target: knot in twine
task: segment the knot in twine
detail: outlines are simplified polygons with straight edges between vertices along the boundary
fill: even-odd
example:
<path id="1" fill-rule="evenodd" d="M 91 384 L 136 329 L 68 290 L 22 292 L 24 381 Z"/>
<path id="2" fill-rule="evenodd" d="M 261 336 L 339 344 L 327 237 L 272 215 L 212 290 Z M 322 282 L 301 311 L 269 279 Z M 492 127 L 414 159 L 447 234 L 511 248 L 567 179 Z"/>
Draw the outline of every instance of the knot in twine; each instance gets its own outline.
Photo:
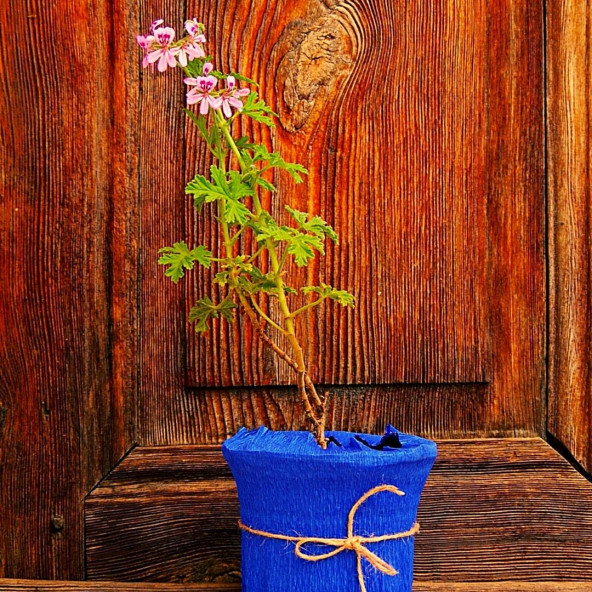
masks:
<path id="1" fill-rule="evenodd" d="M 416 521 L 409 530 L 402 532 L 377 536 L 358 536 L 353 534 L 354 520 L 357 511 L 364 502 L 371 497 L 381 492 L 387 491 L 400 496 L 406 495 L 402 491 L 391 485 L 382 485 L 373 488 L 362 495 L 352 507 L 348 515 L 347 532 L 346 538 L 332 538 L 291 536 L 267 532 L 248 527 L 239 521 L 239 527 L 246 532 L 267 538 L 295 542 L 295 555 L 303 560 L 313 562 L 325 560 L 335 556 L 342 552 L 347 550 L 355 552 L 357 557 L 357 574 L 361 592 L 367 592 L 362 569 L 362 559 L 366 560 L 375 568 L 386 575 L 393 576 L 398 574 L 396 569 L 377 555 L 366 548 L 365 544 L 405 538 L 413 536 L 419 531 L 419 525 Z M 335 548 L 325 553 L 316 555 L 305 552 L 304 545 L 316 544 Z"/>

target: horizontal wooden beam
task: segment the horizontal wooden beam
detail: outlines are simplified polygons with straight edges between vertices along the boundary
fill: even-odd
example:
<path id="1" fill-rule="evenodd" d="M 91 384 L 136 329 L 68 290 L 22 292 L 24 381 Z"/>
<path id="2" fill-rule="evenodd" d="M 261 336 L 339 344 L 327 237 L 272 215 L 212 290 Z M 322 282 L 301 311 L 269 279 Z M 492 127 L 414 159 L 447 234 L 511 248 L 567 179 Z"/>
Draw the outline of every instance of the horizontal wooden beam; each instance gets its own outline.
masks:
<path id="1" fill-rule="evenodd" d="M 419 513 L 421 531 L 416 538 L 415 578 L 419 581 L 485 582 L 490 581 L 589 581 L 587 590 L 592 590 L 592 485 L 540 438 L 515 439 L 453 440 L 439 441 L 439 455 L 423 495 Z M 91 580 L 183 582 L 238 582 L 240 578 L 240 536 L 237 526 L 238 504 L 234 482 L 218 446 L 137 447 L 87 498 L 85 509 L 87 576 Z"/>
<path id="2" fill-rule="evenodd" d="M 0 580 L 0 591 L 5 592 L 240 592 L 240 584 L 180 584 L 101 582 L 73 582 L 18 580 Z M 412 592 L 590 592 L 590 582 L 524 582 L 508 581 L 501 582 L 466 583 L 454 582 L 415 582 Z"/>

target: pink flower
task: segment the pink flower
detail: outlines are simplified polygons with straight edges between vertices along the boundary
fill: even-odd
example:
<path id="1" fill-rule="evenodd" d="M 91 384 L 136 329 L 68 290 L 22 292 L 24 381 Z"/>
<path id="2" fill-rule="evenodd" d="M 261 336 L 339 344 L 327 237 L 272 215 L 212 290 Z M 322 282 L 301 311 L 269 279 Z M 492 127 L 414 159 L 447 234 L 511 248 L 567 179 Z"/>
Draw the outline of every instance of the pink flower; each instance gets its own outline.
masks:
<path id="1" fill-rule="evenodd" d="M 205 53 L 202 46 L 194 40 L 190 38 L 184 43 L 184 45 L 179 48 L 178 57 L 179 64 L 183 67 L 187 67 L 187 62 L 197 58 L 201 58 L 205 57 Z M 197 36 L 203 38 L 205 42 L 205 37 L 202 35 Z"/>
<path id="2" fill-rule="evenodd" d="M 173 68 L 177 65 L 175 56 L 179 51 L 179 47 L 171 47 L 175 36 L 174 28 L 166 27 L 160 27 L 153 30 L 154 40 L 152 47 L 156 46 L 158 48 L 148 53 L 146 57 L 148 63 L 152 64 L 158 61 L 158 70 L 163 73 L 168 67 Z M 163 21 L 155 21 L 155 23 L 160 23 Z"/>
<path id="3" fill-rule="evenodd" d="M 136 38 L 137 42 L 140 47 L 144 52 L 144 56 L 142 64 L 142 67 L 145 68 L 149 65 L 148 58 L 148 53 L 150 50 L 151 45 L 154 41 L 154 37 L 150 35 L 144 36 L 139 34 Z"/>
<path id="4" fill-rule="evenodd" d="M 195 38 L 197 42 L 202 43 L 206 42 L 205 36 L 201 32 L 203 25 L 196 20 L 198 19 L 194 19 L 185 21 L 185 28 L 190 37 Z M 202 37 L 202 40 L 196 38 L 198 37 Z"/>
<path id="5" fill-rule="evenodd" d="M 206 38 L 202 31 L 204 26 L 195 19 L 185 21 L 185 28 L 188 34 L 188 37 L 186 42 L 181 49 L 179 56 L 179 62 L 184 68 L 189 60 L 206 57 L 202 44 L 206 43 Z"/>
<path id="6" fill-rule="evenodd" d="M 162 19 L 157 19 L 151 23 L 150 30 L 150 32 L 153 36 L 155 31 L 158 27 L 160 27 L 164 22 L 164 20 Z"/>
<path id="7" fill-rule="evenodd" d="M 226 81 L 226 88 L 220 97 L 223 113 L 229 119 L 232 115 L 231 107 L 233 107 L 240 111 L 243 107 L 243 103 L 240 97 L 247 96 L 250 92 L 249 88 L 236 89 L 236 81 L 234 76 L 227 76 Z"/>
<path id="8" fill-rule="evenodd" d="M 187 94 L 187 104 L 190 105 L 200 103 L 200 114 L 206 115 L 209 109 L 220 109 L 222 102 L 221 97 L 214 97 L 210 95 L 217 85 L 217 80 L 214 76 L 209 75 L 213 67 L 211 63 L 204 64 L 203 71 L 204 76 L 193 78 L 185 78 L 184 83 L 190 86 L 195 86 Z"/>

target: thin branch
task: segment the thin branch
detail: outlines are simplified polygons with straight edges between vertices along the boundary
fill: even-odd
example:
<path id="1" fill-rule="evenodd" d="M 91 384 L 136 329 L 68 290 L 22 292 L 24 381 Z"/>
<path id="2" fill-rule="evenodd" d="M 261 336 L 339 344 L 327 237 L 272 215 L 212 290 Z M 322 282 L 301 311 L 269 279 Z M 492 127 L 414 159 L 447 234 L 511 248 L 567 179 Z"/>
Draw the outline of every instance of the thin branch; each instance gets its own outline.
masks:
<path id="1" fill-rule="evenodd" d="M 285 335 L 287 334 L 285 330 L 268 316 L 260 307 L 255 300 L 253 295 L 250 295 L 251 302 L 253 306 L 259 315 L 269 324 Z"/>
<path id="2" fill-rule="evenodd" d="M 328 297 L 324 296 L 321 296 L 316 300 L 303 306 L 300 308 L 292 312 L 290 316 L 293 318 L 298 315 L 307 310 L 322 303 Z"/>

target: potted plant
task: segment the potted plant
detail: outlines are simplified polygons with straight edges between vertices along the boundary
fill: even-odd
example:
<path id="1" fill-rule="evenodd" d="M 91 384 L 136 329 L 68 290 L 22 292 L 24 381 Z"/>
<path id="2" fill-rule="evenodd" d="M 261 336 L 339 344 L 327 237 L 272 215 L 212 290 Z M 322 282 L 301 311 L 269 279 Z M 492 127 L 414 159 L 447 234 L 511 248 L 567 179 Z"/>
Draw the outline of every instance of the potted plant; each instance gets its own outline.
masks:
<path id="1" fill-rule="evenodd" d="M 243 591 L 252 592 L 291 590 L 344 592 L 361 591 L 411 591 L 414 536 L 419 528 L 415 520 L 420 495 L 436 455 L 436 445 L 431 441 L 398 432 L 388 425 L 383 436 L 326 431 L 327 393 L 319 393 L 310 378 L 301 344 L 306 335 L 305 317 L 310 310 L 330 300 L 342 306 L 354 306 L 354 295 L 328 284 L 289 286 L 287 272 L 292 266 L 305 267 L 316 255 L 323 255 L 326 241 L 338 242 L 337 232 L 318 215 L 293 209 L 288 203 L 275 216 L 263 207 L 262 192 L 275 193 L 272 172 L 282 170 L 300 184 L 307 172 L 302 165 L 285 161 L 280 154 L 246 136 L 236 137 L 232 126 L 238 117 L 249 117 L 260 124 L 273 127 L 275 114 L 250 86 L 257 87 L 253 81 L 236 73 L 225 75 L 215 69 L 205 50 L 204 26 L 195 20 L 185 22 L 185 35 L 177 40 L 174 30 L 160 20 L 153 23 L 148 34 L 136 38 L 144 53 L 143 66 L 159 70 L 182 68 L 188 89 L 186 114 L 199 131 L 214 159 L 208 174 L 198 173 L 185 187 L 199 213 L 212 209 L 223 240 L 221 252 L 214 253 L 207 245 L 188 246 L 183 240 L 161 250 L 159 262 L 174 283 L 196 264 L 215 269 L 214 281 L 224 295 L 219 301 L 202 294 L 188 315 L 200 334 L 208 330 L 211 319 L 219 317 L 229 322 L 243 314 L 264 344 L 294 371 L 296 385 L 310 431 L 274 432 L 263 427 L 253 430 L 242 429 L 223 444 L 223 452 L 237 483 L 241 514 Z M 275 313 L 268 306 L 273 300 Z"/>

